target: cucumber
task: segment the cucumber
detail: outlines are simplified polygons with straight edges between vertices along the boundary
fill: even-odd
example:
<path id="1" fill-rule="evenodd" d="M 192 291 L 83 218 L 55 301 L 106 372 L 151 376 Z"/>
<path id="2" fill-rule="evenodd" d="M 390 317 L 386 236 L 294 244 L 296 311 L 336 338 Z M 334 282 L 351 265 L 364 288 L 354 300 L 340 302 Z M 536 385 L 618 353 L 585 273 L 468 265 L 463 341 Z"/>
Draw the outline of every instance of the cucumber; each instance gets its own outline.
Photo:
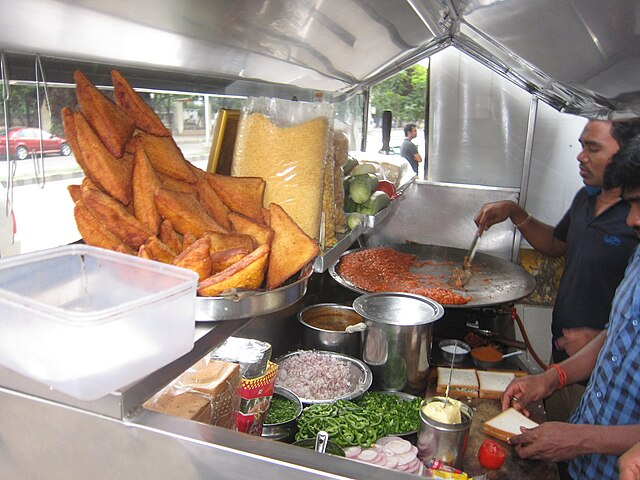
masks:
<path id="1" fill-rule="evenodd" d="M 360 213 L 354 212 L 350 212 L 352 213 L 348 213 L 346 219 L 348 228 L 352 230 L 356 228 L 359 224 L 363 222 L 363 215 Z"/>
<path id="2" fill-rule="evenodd" d="M 371 195 L 376 189 L 378 183 L 378 179 L 375 174 L 369 173 L 365 174 L 352 176 L 349 185 L 349 196 L 356 204 L 361 204 L 367 201 Z"/>
<path id="3" fill-rule="evenodd" d="M 344 200 L 344 209 L 345 213 L 356 212 L 358 205 L 353 201 L 349 195 L 345 195 Z"/>
<path id="4" fill-rule="evenodd" d="M 364 163 L 366 164 L 360 164 L 356 166 L 350 171 L 350 175 L 354 176 L 366 174 L 376 174 L 377 170 L 374 165 L 369 163 Z"/>
<path id="5" fill-rule="evenodd" d="M 349 174 L 353 168 L 357 166 L 358 164 L 357 160 L 350 156 L 349 156 L 347 161 L 342 167 L 345 174 Z"/>
<path id="6" fill-rule="evenodd" d="M 375 191 L 367 201 L 359 205 L 357 211 L 363 214 L 370 215 L 374 215 L 389 205 L 390 201 L 389 195 L 384 192 L 380 191 Z"/>

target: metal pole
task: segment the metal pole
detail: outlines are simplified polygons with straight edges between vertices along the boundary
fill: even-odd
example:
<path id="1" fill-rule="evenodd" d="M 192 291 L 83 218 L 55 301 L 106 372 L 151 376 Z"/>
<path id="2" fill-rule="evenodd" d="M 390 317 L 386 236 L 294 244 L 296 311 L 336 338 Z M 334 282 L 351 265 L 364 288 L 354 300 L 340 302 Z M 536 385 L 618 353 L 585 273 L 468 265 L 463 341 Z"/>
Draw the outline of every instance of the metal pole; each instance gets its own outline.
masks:
<path id="1" fill-rule="evenodd" d="M 520 187 L 519 204 L 521 207 L 526 208 L 527 195 L 531 170 L 531 162 L 534 137 L 538 106 L 538 98 L 532 94 L 530 104 L 523 160 L 523 167 Z M 514 238 L 512 248 L 512 261 L 517 262 L 519 255 L 519 250 L 522 238 L 519 230 L 515 229 Z"/>

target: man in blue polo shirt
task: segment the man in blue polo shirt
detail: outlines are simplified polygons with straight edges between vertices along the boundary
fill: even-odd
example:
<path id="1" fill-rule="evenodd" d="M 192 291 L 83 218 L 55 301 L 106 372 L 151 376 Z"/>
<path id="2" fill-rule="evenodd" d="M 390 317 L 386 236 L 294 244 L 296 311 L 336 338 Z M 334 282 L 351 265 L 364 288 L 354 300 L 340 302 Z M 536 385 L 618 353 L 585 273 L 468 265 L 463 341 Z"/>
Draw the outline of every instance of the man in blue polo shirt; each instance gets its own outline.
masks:
<path id="1" fill-rule="evenodd" d="M 640 440 L 640 370 L 640 248 L 636 247 L 632 254 L 623 279 L 616 291 L 607 327 L 576 354 L 540 374 L 514 380 L 506 389 L 502 398 L 503 410 L 511 406 L 526 413 L 525 406 L 530 402 L 540 400 L 572 383 L 590 379 L 580 404 L 568 422 L 546 422 L 533 429 L 521 428 L 522 433 L 510 438 L 509 442 L 517 446 L 519 457 L 557 461 L 569 460 L 569 475 L 574 479 L 618 479 L 617 458 Z M 624 145 L 614 157 L 605 174 L 605 185 L 614 185 L 622 188 L 622 197 L 630 207 L 626 222 L 640 238 L 640 138 Z"/>

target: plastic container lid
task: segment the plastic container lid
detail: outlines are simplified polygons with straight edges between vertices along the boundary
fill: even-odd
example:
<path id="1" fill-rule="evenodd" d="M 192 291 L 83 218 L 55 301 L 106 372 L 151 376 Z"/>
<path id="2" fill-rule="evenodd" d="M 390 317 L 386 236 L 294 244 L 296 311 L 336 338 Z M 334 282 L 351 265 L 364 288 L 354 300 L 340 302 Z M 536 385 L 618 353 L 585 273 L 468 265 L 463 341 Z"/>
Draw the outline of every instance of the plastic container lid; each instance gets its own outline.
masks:
<path id="1" fill-rule="evenodd" d="M 367 319 L 375 322 L 393 325 L 410 326 L 432 323 L 442 317 L 445 309 L 437 302 L 429 298 L 420 295 L 398 292 L 368 293 L 359 297 L 353 302 L 353 307 L 356 312 Z"/>

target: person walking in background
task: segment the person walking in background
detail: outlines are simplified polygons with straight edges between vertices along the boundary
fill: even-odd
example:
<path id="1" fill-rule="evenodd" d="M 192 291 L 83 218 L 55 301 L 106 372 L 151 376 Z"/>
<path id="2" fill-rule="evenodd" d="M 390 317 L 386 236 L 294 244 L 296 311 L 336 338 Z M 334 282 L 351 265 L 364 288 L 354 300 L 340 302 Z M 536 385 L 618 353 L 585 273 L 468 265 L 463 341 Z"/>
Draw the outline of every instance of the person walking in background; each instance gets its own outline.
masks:
<path id="1" fill-rule="evenodd" d="M 404 126 L 405 139 L 402 144 L 400 154 L 404 158 L 409 162 L 415 173 L 418 173 L 418 164 L 422 162 L 422 158 L 418 151 L 417 146 L 412 141 L 417 135 L 417 128 L 415 124 L 411 123 Z"/>

